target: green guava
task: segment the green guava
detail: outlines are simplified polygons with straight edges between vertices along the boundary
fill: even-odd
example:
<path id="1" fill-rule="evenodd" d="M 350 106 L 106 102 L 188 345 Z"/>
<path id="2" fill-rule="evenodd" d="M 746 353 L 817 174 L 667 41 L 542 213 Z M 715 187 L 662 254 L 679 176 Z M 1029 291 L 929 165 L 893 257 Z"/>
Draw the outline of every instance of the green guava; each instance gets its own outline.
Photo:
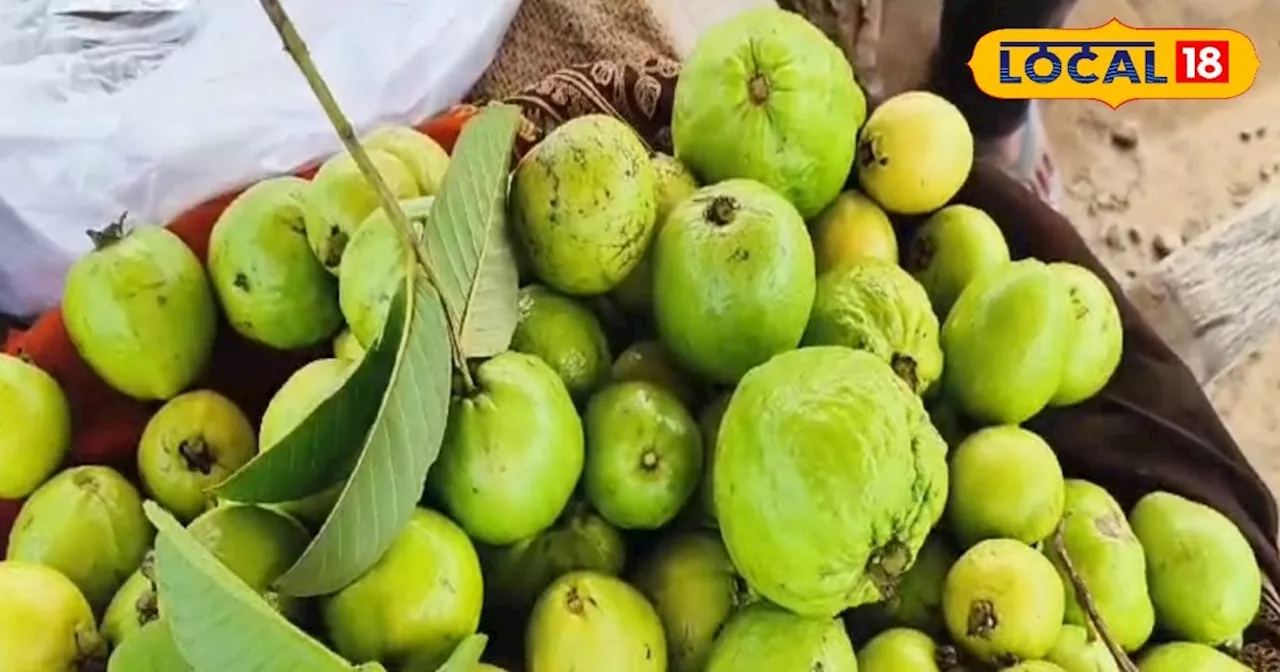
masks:
<path id="1" fill-rule="evenodd" d="M 339 283 L 339 303 L 342 314 L 357 342 L 365 348 L 371 347 L 380 336 L 394 295 L 404 286 L 404 271 L 407 266 L 410 252 L 406 249 L 398 230 L 383 210 L 379 209 L 368 217 L 354 234 L 348 244 L 338 271 Z M 414 230 L 414 235 L 421 235 L 435 198 L 429 196 L 399 203 Z"/>
<path id="2" fill-rule="evenodd" d="M 54 569 L 37 564 L 11 561 L 0 562 L 0 616 L 0 668 L 7 672 L 54 672 L 102 669 L 107 653 L 106 645 L 98 633 L 93 610 L 73 583 Z"/>
<path id="3" fill-rule="evenodd" d="M 841 622 L 833 618 L 807 617 L 794 614 L 766 602 L 757 602 L 738 611 L 717 635 L 704 672 L 778 672 L 785 670 L 835 672 L 856 672 L 858 668 L 855 652 Z"/>
<path id="4" fill-rule="evenodd" d="M 513 544 L 551 526 L 566 506 L 583 471 L 584 453 L 583 423 L 563 382 L 551 367 L 534 355 L 508 351 L 479 364 L 474 374 L 477 392 L 454 397 L 439 458 L 429 473 L 427 489 L 474 540 L 491 545 Z"/>
<path id="5" fill-rule="evenodd" d="M 423 196 L 434 196 L 439 190 L 450 164 L 450 158 L 447 152 L 429 136 L 413 128 L 406 126 L 384 126 L 373 131 L 361 140 L 361 145 L 368 149 L 384 151 L 393 155 L 407 168 L 417 184 L 417 193 Z"/>
<path id="6" fill-rule="evenodd" d="M 552 131 L 522 159 L 515 169 L 509 200 L 512 227 L 537 277 L 546 284 L 566 294 L 581 296 L 604 294 L 613 288 L 637 266 L 652 238 L 656 214 L 656 176 L 644 144 L 632 129 L 614 117 L 595 114 L 574 118 Z"/>
<path id="7" fill-rule="evenodd" d="M 338 653 L 352 662 L 378 661 L 398 670 L 435 670 L 462 640 L 477 631 L 482 607 L 483 582 L 479 560 L 474 547 L 462 529 L 437 511 L 419 508 L 414 511 L 407 525 L 380 560 L 356 581 L 325 600 L 321 609 L 325 632 Z"/>
<path id="8" fill-rule="evenodd" d="M 1065 672 L 1120 672 L 1118 665 L 1101 638 L 1093 635 L 1084 625 L 1064 624 L 1052 649 L 1046 656 L 1046 661 L 1055 664 Z M 1110 620 L 1103 618 L 1110 630 Z"/>
<path id="9" fill-rule="evenodd" d="M 498 608 L 524 616 L 545 588 L 558 577 L 571 571 L 588 570 L 616 576 L 623 570 L 627 554 L 626 542 L 620 533 L 580 500 L 570 503 L 557 523 L 531 537 L 507 546 L 479 548 L 485 575 L 486 601 Z"/>
<path id="10" fill-rule="evenodd" d="M 42 369 L 19 358 L 0 353 L 0 409 L 4 409 L 2 423 L 5 429 L 0 435 L 0 499 L 19 500 L 31 494 L 57 470 L 70 448 L 72 431 L 70 412 L 66 397 L 57 381 Z"/>
<path id="11" fill-rule="evenodd" d="M 840 194 L 817 218 L 810 226 L 811 234 L 814 243 L 816 265 L 819 275 L 844 264 L 868 260 L 875 260 L 897 265 L 899 256 L 897 236 L 892 222 L 884 211 L 872 200 L 857 190 L 848 190 Z"/>
<path id="12" fill-rule="evenodd" d="M 291 620 L 299 620 L 303 614 L 304 603 L 298 599 L 279 594 L 272 587 L 275 581 L 294 565 L 310 543 L 311 535 L 300 523 L 290 517 L 264 507 L 227 503 L 209 510 L 190 523 L 188 530 L 194 538 L 247 585 L 262 596 L 272 607 Z"/>
<path id="13" fill-rule="evenodd" d="M 541 285 L 529 285 L 519 290 L 519 319 L 511 340 L 510 349 L 539 357 L 555 371 L 575 399 L 585 399 L 609 380 L 612 357 L 607 339 L 600 322 L 592 312 L 579 302 Z"/>
<path id="14" fill-rule="evenodd" d="M 320 167 L 312 180 L 315 202 L 322 216 L 306 219 L 306 232 L 309 244 L 315 256 L 330 273 L 337 275 L 347 245 L 370 215 L 381 209 L 376 189 L 365 177 L 350 154 L 342 152 L 325 161 Z M 388 188 L 392 196 L 398 200 L 416 198 L 424 195 L 420 190 L 415 173 L 392 152 L 376 148 L 366 148 L 366 154 Z"/>
<path id="15" fill-rule="evenodd" d="M 985 662 L 999 666 L 1013 665 L 1020 661 L 1042 659 L 1053 648 L 1062 625 L 1065 599 L 1062 584 L 1052 564 L 1039 552 L 1023 543 L 1008 539 L 989 539 L 978 543 L 963 554 L 948 573 L 943 596 L 943 612 L 950 638 L 966 651 Z"/>
<path id="16" fill-rule="evenodd" d="M 1155 492 L 1142 497 L 1130 512 L 1129 521 L 1145 552 L 1150 595 L 1155 609 L 1156 621 L 1162 629 L 1178 639 L 1210 645 L 1218 645 L 1234 638 L 1252 621 L 1259 609 L 1262 583 L 1261 574 L 1249 543 L 1230 519 L 1212 508 L 1168 492 Z"/>
<path id="17" fill-rule="evenodd" d="M 1067 351 L 1066 362 L 1059 388 L 1049 402 L 1054 406 L 1065 406 L 1078 403 L 1094 395 L 1102 389 L 1118 367 L 1122 355 L 1123 327 L 1117 305 L 1106 285 L 1092 271 L 1077 265 L 1062 262 L 1049 264 L 1049 269 L 1056 274 L 1067 290 L 1072 309 L 1072 336 Z"/>
<path id="18" fill-rule="evenodd" d="M 1127 653 L 1139 650 L 1152 634 L 1155 618 L 1154 608 L 1148 591 L 1147 562 L 1142 546 L 1133 532 L 1119 504 L 1101 487 L 1083 480 L 1066 480 L 1065 485 L 1065 504 L 1061 523 L 1063 543 L 1074 570 L 1088 588 L 1096 609 L 1113 638 Z M 1061 574 L 1067 600 L 1065 623 L 1086 626 L 1088 622 L 1078 603 L 1074 586 L 1059 555 L 1051 544 L 1046 544 L 1045 552 Z"/>
<path id="19" fill-rule="evenodd" d="M 815 298 L 804 339 L 805 345 L 840 345 L 869 352 L 890 364 L 896 373 L 918 394 L 925 394 L 942 374 L 943 356 L 939 343 L 939 326 L 924 289 L 908 274 L 895 264 L 874 260 L 865 260 L 839 266 L 818 276 Z"/>
<path id="20" fill-rule="evenodd" d="M 1138 662 L 1138 672 L 1188 672 L 1193 670 L 1197 672 L 1250 672 L 1250 668 L 1231 657 L 1209 646 L 1186 642 L 1173 642 L 1154 646 L 1147 650 Z"/>
<path id="21" fill-rule="evenodd" d="M 656 205 L 654 237 L 658 235 L 667 217 L 677 204 L 694 193 L 700 186 L 696 179 L 686 166 L 678 160 L 666 154 L 656 153 L 651 156 L 656 182 Z M 646 314 L 652 309 L 652 287 L 653 281 L 652 266 L 651 244 L 638 264 L 614 289 L 611 295 L 627 310 L 636 314 Z"/>
<path id="22" fill-rule="evenodd" d="M 646 382 L 634 381 L 609 385 L 591 398 L 583 418 L 586 440 L 586 458 L 583 473 L 583 487 L 587 498 L 606 520 L 623 530 L 655 530 L 672 521 L 690 499 L 701 477 L 703 450 L 699 429 L 695 421 L 675 396 L 662 387 Z"/>
<path id="23" fill-rule="evenodd" d="M 939 209 L 958 193 L 968 176 L 974 160 L 974 139 L 968 124 L 959 109 L 942 97 L 928 91 L 908 91 L 891 97 L 872 111 L 859 135 L 855 165 L 859 184 L 864 191 L 887 211 L 905 215 L 920 215 Z"/>
<path id="24" fill-rule="evenodd" d="M 349 328 L 343 330 L 334 338 L 333 345 L 333 354 L 335 358 L 356 362 L 362 359 L 366 351 Z"/>
<path id="25" fill-rule="evenodd" d="M 885 612 L 893 622 L 934 635 L 945 635 L 945 623 L 942 617 L 943 593 L 947 574 L 959 556 L 946 538 L 936 532 L 928 536 L 918 552 L 911 566 L 902 576 L 892 595 L 884 602 Z"/>
<path id="26" fill-rule="evenodd" d="M 558 672 L 572 670 L 608 670 L 612 672 L 661 672 L 667 669 L 667 648 L 661 622 L 654 608 L 637 589 L 615 577 L 591 571 L 578 571 L 563 575 L 554 581 L 538 599 L 527 625 L 525 644 L 527 672 Z"/>
<path id="27" fill-rule="evenodd" d="M 737 609 L 754 601 L 754 597 L 738 575 L 720 539 L 712 533 L 690 532 L 667 537 L 642 561 L 631 581 L 653 604 L 664 626 L 671 672 L 701 672 L 705 667 L 715 636 Z"/>
<path id="28" fill-rule="evenodd" d="M 239 195 L 220 215 L 210 235 L 208 265 L 214 289 L 231 326 L 245 338 L 279 349 L 295 349 L 314 345 L 332 336 L 343 320 L 338 306 L 336 281 L 315 257 L 307 240 L 307 230 L 323 218 L 312 184 L 300 178 L 285 176 L 262 180 Z"/>
<path id="29" fill-rule="evenodd" d="M 126 231 L 122 220 L 91 234 L 96 249 L 77 260 L 68 271 L 61 308 L 67 334 L 80 356 L 110 387 L 141 400 L 162 400 L 171 398 L 193 383 L 204 371 L 212 354 L 217 320 L 215 304 L 206 273 L 195 253 L 177 236 L 163 227 L 144 227 Z"/>
<path id="30" fill-rule="evenodd" d="M 946 446 L 929 421 L 921 401 L 884 361 L 866 352 L 835 346 L 815 346 L 780 354 L 747 374 L 734 392 L 719 429 L 714 478 L 716 513 L 729 554 L 750 585 L 766 599 L 802 615 L 831 617 L 845 609 L 889 597 L 898 577 L 907 570 L 944 508 L 947 484 Z"/>
<path id="31" fill-rule="evenodd" d="M 881 633 L 869 641 L 857 654 L 858 672 L 950 672 L 957 665 L 957 654 L 951 647 L 939 646 L 928 634 L 908 628 L 892 628 Z"/>
<path id="32" fill-rule="evenodd" d="M 1065 287 L 1045 264 L 1033 259 L 1023 259 L 984 274 L 965 288 L 947 316 L 940 335 L 946 364 L 942 388 L 965 414 L 988 424 L 1020 424 L 1042 410 L 1058 390 L 1072 336 L 1071 303 Z"/>
<path id="33" fill-rule="evenodd" d="M 1030 660 L 1005 668 L 1003 672 L 1066 672 L 1062 668 L 1055 664 L 1044 660 Z"/>
<path id="34" fill-rule="evenodd" d="M 156 588 L 152 578 L 140 568 L 132 574 L 115 594 L 106 609 L 102 621 L 101 632 L 113 650 L 146 624 L 159 618 L 159 611 Z"/>
<path id="35" fill-rule="evenodd" d="M 1030 545 L 1040 542 L 1052 534 L 1062 516 L 1064 505 L 1064 476 L 1053 449 L 1038 435 L 1016 426 L 996 426 L 982 429 L 968 436 L 950 456 L 950 484 L 946 514 L 951 530 L 965 548 L 985 539 L 999 538 L 1014 539 Z"/>
<path id="36" fill-rule="evenodd" d="M 140 440 L 137 456 L 139 473 L 144 491 L 181 521 L 190 521 L 214 504 L 214 496 L 209 490 L 222 482 L 256 455 L 257 444 L 253 426 L 233 401 L 212 390 L 198 390 L 179 395 L 165 404 L 148 422 Z"/>
<path id="37" fill-rule="evenodd" d="M 795 348 L 802 338 L 813 302 L 816 280 L 813 247 L 799 212 L 777 192 L 753 180 L 735 179 L 702 188 L 675 208 L 669 216 L 654 246 L 654 308 L 657 327 L 664 343 L 684 366 L 716 383 L 734 384 L 750 369 L 777 354 Z"/>
<path id="38" fill-rule="evenodd" d="M 699 486 L 699 503 L 703 521 L 712 527 L 719 527 L 715 507 L 715 489 L 714 478 L 718 436 L 720 426 L 731 397 L 730 393 L 722 393 L 705 407 L 699 417 L 699 428 L 701 433 L 704 459 L 701 482 Z"/>
<path id="39" fill-rule="evenodd" d="M 81 466 L 62 471 L 37 489 L 23 504 L 9 537 L 7 559 L 44 564 L 61 572 L 74 582 L 97 613 L 101 612 L 121 585 L 139 566 L 154 537 L 155 531 L 145 517 L 139 492 L 122 476 L 107 466 Z"/>
<path id="40" fill-rule="evenodd" d="M 1011 258 L 1007 243 L 999 226 L 986 212 L 971 206 L 959 204 L 945 207 L 930 216 L 915 232 L 903 255 L 903 265 L 924 287 L 938 315 L 945 317 L 964 288 L 980 275 L 1008 264 Z"/>
<path id="41" fill-rule="evenodd" d="M 614 362 L 611 368 L 611 381 L 616 383 L 634 381 L 649 382 L 659 386 L 674 394 L 688 408 L 696 404 L 699 396 L 699 389 L 688 373 L 681 368 L 670 352 L 659 340 L 645 340 L 636 342 L 624 350 Z"/>
<path id="42" fill-rule="evenodd" d="M 782 194 L 807 218 L 815 216 L 837 196 L 848 177 L 855 154 L 858 131 L 866 117 L 866 101 L 844 53 L 818 29 L 797 14 L 773 8 L 747 10 L 705 32 L 685 61 L 676 87 L 672 123 L 672 136 L 676 154 L 707 184 L 735 178 L 754 178 Z"/>

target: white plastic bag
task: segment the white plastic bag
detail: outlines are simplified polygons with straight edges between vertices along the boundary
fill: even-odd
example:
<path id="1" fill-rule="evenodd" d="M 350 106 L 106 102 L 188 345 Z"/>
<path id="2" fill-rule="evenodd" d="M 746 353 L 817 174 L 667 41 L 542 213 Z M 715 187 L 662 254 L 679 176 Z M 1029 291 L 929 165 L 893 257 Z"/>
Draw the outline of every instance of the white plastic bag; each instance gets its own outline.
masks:
<path id="1" fill-rule="evenodd" d="M 7 0 L 0 9 L 0 312 L 27 317 L 57 304 L 70 262 L 91 247 L 85 231 L 102 227 L 127 211 L 132 224 L 161 224 L 205 199 L 340 150 L 340 143 L 256 0 Z M 441 111 L 462 98 L 491 62 L 520 0 L 284 0 L 285 6 L 343 110 L 360 132 L 385 123 L 414 123 Z M 104 23 L 102 14 L 131 12 Z"/>

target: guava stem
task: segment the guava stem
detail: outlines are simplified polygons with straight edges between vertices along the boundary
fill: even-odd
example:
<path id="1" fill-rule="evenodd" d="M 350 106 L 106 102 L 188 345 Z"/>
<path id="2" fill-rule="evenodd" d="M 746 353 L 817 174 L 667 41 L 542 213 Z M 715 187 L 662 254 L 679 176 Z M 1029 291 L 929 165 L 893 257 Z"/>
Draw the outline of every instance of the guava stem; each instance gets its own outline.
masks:
<path id="1" fill-rule="evenodd" d="M 1065 545 L 1063 525 L 1060 523 L 1056 529 L 1050 543 L 1061 561 L 1064 569 L 1074 589 L 1077 601 L 1088 622 L 1091 630 L 1101 638 L 1122 672 L 1138 672 L 1138 668 L 1119 645 L 1110 633 L 1098 611 L 1092 596 L 1085 583 L 1073 564 Z"/>
<path id="2" fill-rule="evenodd" d="M 89 230 L 86 232 L 93 244 L 95 250 L 100 251 L 120 241 L 129 233 L 125 223 L 127 216 L 127 212 L 124 212 L 114 221 L 110 223 L 100 230 Z"/>
<path id="3" fill-rule="evenodd" d="M 704 215 L 707 220 L 713 224 L 719 226 L 725 226 L 733 222 L 739 207 L 737 201 L 731 197 L 727 196 L 716 196 L 707 207 Z"/>
<path id="4" fill-rule="evenodd" d="M 216 464 L 216 459 L 210 450 L 206 442 L 200 437 L 181 441 L 178 451 L 188 467 L 199 472 L 204 475 L 209 475 Z"/>

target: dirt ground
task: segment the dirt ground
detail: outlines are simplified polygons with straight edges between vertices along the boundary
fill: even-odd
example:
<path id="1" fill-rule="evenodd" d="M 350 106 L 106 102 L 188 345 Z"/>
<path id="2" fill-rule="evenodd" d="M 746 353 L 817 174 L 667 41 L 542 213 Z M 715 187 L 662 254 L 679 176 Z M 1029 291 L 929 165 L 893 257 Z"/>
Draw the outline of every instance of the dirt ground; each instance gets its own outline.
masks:
<path id="1" fill-rule="evenodd" d="M 1268 0 L 1080 0 L 1068 21 L 1071 27 L 1099 26 L 1114 16 L 1131 25 L 1221 27 L 1240 29 L 1256 43 L 1263 64 L 1253 89 L 1239 98 L 1223 101 L 1142 101 L 1126 104 L 1116 112 L 1095 101 L 1051 101 L 1044 106 L 1044 118 L 1067 192 L 1062 208 L 1115 276 L 1123 282 L 1227 217 L 1249 201 L 1280 190 L 1280 125 L 1272 111 L 1280 107 L 1280 70 L 1270 66 L 1280 60 L 1280 5 Z M 1273 402 L 1280 387 L 1280 333 L 1269 344 L 1215 382 L 1208 392 L 1236 439 L 1273 490 L 1280 494 L 1280 408 Z M 881 57 L 890 90 L 902 90 L 920 81 L 922 64 L 935 37 L 941 0 L 893 0 L 888 7 Z M 697 4 L 676 0 L 652 0 L 659 15 L 667 19 L 679 47 L 689 45 L 699 29 L 747 7 L 768 4 L 770 0 L 705 0 Z"/>

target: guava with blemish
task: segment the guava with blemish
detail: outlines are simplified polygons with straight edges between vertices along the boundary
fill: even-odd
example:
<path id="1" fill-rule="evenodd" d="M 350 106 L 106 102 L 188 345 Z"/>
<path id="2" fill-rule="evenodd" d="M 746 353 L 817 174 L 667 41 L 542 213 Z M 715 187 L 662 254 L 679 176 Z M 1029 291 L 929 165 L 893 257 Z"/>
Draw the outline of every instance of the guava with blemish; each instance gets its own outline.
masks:
<path id="1" fill-rule="evenodd" d="M 986 212 L 970 205 L 954 204 L 943 208 L 932 214 L 914 233 L 903 254 L 903 265 L 924 287 L 937 314 L 942 318 L 946 316 L 963 289 L 979 275 L 1010 263 L 1010 251 L 1000 227 Z"/>
<path id="2" fill-rule="evenodd" d="M 870 640 L 857 654 L 858 672 L 950 672 L 958 665 L 957 653 L 951 646 L 941 646 L 926 633 L 908 628 L 892 628 L 882 632 Z"/>
<path id="3" fill-rule="evenodd" d="M 840 620 L 835 618 L 799 616 L 766 602 L 759 602 L 744 608 L 731 618 L 716 638 L 707 663 L 705 672 L 773 672 L 783 670 L 821 670 L 825 672 L 856 672 L 858 668 L 856 654 Z"/>
<path id="4" fill-rule="evenodd" d="M 864 260 L 841 265 L 818 276 L 814 303 L 804 338 L 805 345 L 839 345 L 866 351 L 884 360 L 918 395 L 929 391 L 941 375 L 943 368 L 943 355 L 939 342 L 939 325 L 923 287 L 896 264 L 877 260 Z"/>
<path id="5" fill-rule="evenodd" d="M 238 195 L 219 216 L 209 237 L 208 270 L 220 304 L 231 326 L 244 337 L 277 349 L 287 350 L 313 346 L 333 336 L 342 323 L 336 280 L 313 254 L 307 239 L 307 230 L 323 218 L 312 183 L 300 178 L 285 176 L 262 180 Z"/>
<path id="6" fill-rule="evenodd" d="M 29 562 L 7 560 L 0 563 L 0 619 L 0 668 L 7 672 L 87 672 L 104 669 L 107 648 L 97 629 L 93 610 L 75 585 L 55 569 Z"/>
<path id="7" fill-rule="evenodd" d="M 153 579 L 152 568 L 146 566 L 148 562 L 154 562 L 154 555 L 148 555 L 142 567 L 130 576 L 112 598 L 105 611 L 102 619 L 101 632 L 113 649 L 119 647 L 121 643 L 138 631 L 145 625 L 160 618 L 156 587 Z"/>
<path id="8" fill-rule="evenodd" d="M 513 350 L 537 356 L 554 369 L 574 399 L 583 400 L 608 381 L 610 364 L 612 359 L 608 341 L 599 319 L 584 305 L 575 299 L 561 294 L 544 286 L 534 284 L 519 289 L 518 302 L 519 318 L 509 346 Z"/>
<path id="9" fill-rule="evenodd" d="M 95 249 L 74 262 L 67 274 L 61 310 L 67 333 L 77 352 L 102 380 L 122 393 L 141 400 L 166 400 L 178 394 L 204 373 L 212 353 L 218 317 L 208 277 L 194 252 L 175 234 L 162 227 L 146 226 L 129 230 L 122 219 L 91 235 Z"/>
<path id="10" fill-rule="evenodd" d="M 733 392 L 719 429 L 714 470 L 715 508 L 729 555 L 753 589 L 772 602 L 802 615 L 831 617 L 848 608 L 888 598 L 942 514 L 947 494 L 946 446 L 929 421 L 921 401 L 883 360 L 870 353 L 838 346 L 812 346 L 779 355 L 749 372 Z"/>
<path id="11" fill-rule="evenodd" d="M 28 496 L 50 477 L 62 463 L 71 445 L 72 436 L 71 415 L 66 396 L 57 381 L 41 368 L 20 358 L 0 353 L 0 419 L 4 429 L 0 436 L 0 499 L 17 500 Z"/>
<path id="12" fill-rule="evenodd" d="M 338 270 L 339 285 L 338 294 L 341 311 L 357 343 L 366 348 L 371 347 L 381 334 L 393 297 L 404 285 L 405 269 L 416 262 L 397 228 L 382 209 L 372 213 L 351 237 Z M 432 196 L 400 202 L 400 206 L 412 227 L 412 235 L 420 236 L 434 201 Z"/>
<path id="13" fill-rule="evenodd" d="M 661 672 L 667 669 L 667 644 L 660 619 L 652 604 L 635 588 L 616 577 L 589 571 L 577 571 L 560 576 L 540 596 L 527 623 L 525 636 L 526 672 L 560 672 L 570 670 L 608 670 L 612 672 Z"/>
<path id="14" fill-rule="evenodd" d="M 593 114 L 572 119 L 552 131 L 523 158 L 515 169 L 508 201 L 512 228 L 536 276 L 549 286 L 569 295 L 588 296 L 603 294 L 614 288 L 640 263 L 653 235 L 657 207 L 654 170 L 645 146 L 634 130 L 612 116 Z"/>
<path id="15" fill-rule="evenodd" d="M 337 275 L 348 244 L 370 216 L 380 209 L 380 201 L 376 190 L 366 178 L 350 153 L 344 151 L 325 161 L 312 179 L 313 192 L 320 217 L 307 219 L 306 228 L 308 242 L 315 256 L 329 273 Z M 412 199 L 423 195 L 418 183 L 418 176 L 394 153 L 385 149 L 368 147 L 365 153 L 395 199 Z"/>
<path id="16" fill-rule="evenodd" d="M 656 153 L 651 156 L 655 177 L 656 197 L 656 210 L 653 237 L 657 236 L 667 217 L 677 204 L 692 194 L 700 186 L 693 174 L 682 162 L 666 154 Z M 634 314 L 644 314 L 652 309 L 652 237 L 650 246 L 634 269 L 613 289 L 611 296 L 624 308 Z"/>
<path id="17" fill-rule="evenodd" d="M 919 215 L 941 208 L 956 195 L 968 177 L 974 158 L 974 137 L 963 115 L 955 105 L 939 95 L 926 91 L 907 91 L 891 97 L 872 111 L 859 135 L 855 163 L 859 186 L 886 211 L 906 215 Z"/>
<path id="18" fill-rule="evenodd" d="M 77 586 L 97 613 L 104 609 L 116 591 L 139 566 L 156 533 L 144 515 L 141 496 L 135 487 L 115 470 L 99 466 L 81 466 L 62 471 L 43 485 L 25 501 L 10 534 L 7 559 L 44 564 L 61 572 Z"/>
<path id="19" fill-rule="evenodd" d="M 1066 362 L 1058 388 L 1049 405 L 1062 406 L 1076 404 L 1097 394 L 1105 385 L 1119 366 L 1122 353 L 1124 331 L 1117 304 L 1107 287 L 1098 276 L 1084 267 L 1064 262 L 1049 264 L 1049 268 L 1065 286 L 1071 303 L 1071 342 L 1067 349 Z"/>

